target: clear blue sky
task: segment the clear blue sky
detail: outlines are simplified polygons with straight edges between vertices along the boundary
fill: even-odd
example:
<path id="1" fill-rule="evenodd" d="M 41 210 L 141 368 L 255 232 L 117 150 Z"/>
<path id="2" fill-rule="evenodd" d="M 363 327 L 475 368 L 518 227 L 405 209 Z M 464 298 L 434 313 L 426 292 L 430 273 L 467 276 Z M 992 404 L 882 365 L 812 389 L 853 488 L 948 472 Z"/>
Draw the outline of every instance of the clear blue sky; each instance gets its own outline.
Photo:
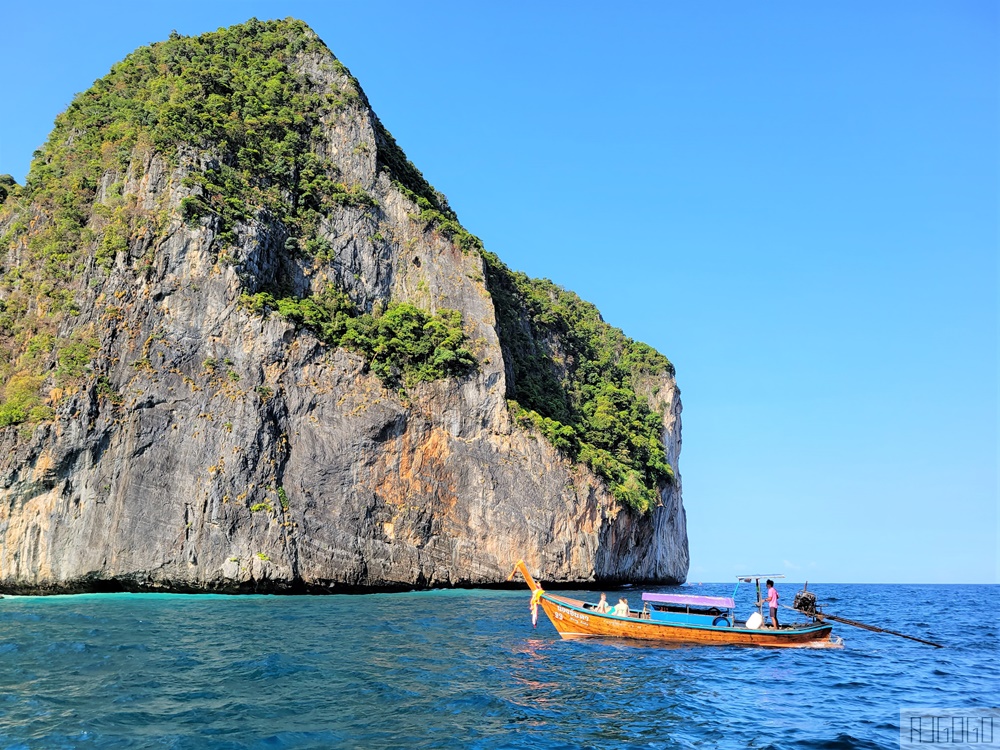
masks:
<path id="1" fill-rule="evenodd" d="M 737 572 L 784 571 L 791 579 L 834 582 L 998 582 L 998 273 L 1000 5 L 995 2 L 645 3 L 294 2 L 52 3 L 6 3 L 0 126 L 0 170 L 23 180 L 32 152 L 45 140 L 57 113 L 134 48 L 166 38 L 172 29 L 189 36 L 249 19 L 295 16 L 309 23 L 359 79 L 380 117 L 431 183 L 448 196 L 464 224 L 513 268 L 551 279 L 597 304 L 608 321 L 665 353 L 676 365 L 685 407 L 681 463 L 692 558 L 690 581 L 730 580 Z"/>

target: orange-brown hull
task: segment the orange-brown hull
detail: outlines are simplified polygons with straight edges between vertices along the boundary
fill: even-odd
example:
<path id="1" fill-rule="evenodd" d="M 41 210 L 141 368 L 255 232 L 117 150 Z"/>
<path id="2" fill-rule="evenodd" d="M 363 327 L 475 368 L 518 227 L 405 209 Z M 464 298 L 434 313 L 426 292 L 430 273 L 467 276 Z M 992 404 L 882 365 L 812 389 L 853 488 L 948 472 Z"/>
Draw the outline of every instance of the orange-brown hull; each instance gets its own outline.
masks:
<path id="1" fill-rule="evenodd" d="M 801 647 L 833 645 L 830 641 L 831 626 L 826 624 L 800 628 L 775 630 L 765 629 L 752 630 L 738 627 L 704 627 L 672 624 L 634 617 L 625 618 L 584 609 L 581 601 L 544 593 L 540 600 L 541 607 L 561 636 L 566 639 L 591 638 L 620 638 L 667 643 L 697 645 L 748 645 L 772 647 Z"/>
<path id="2" fill-rule="evenodd" d="M 617 638 L 647 641 L 663 644 L 712 645 L 743 645 L 773 647 L 839 647 L 841 642 L 831 640 L 832 625 L 819 623 L 780 629 L 752 629 L 740 627 L 689 625 L 646 619 L 634 611 L 627 617 L 599 613 L 595 610 L 586 608 L 583 601 L 545 593 L 529 572 L 523 560 L 516 563 L 510 579 L 519 571 L 533 593 L 532 604 L 537 601 L 563 639 L 594 638 Z"/>

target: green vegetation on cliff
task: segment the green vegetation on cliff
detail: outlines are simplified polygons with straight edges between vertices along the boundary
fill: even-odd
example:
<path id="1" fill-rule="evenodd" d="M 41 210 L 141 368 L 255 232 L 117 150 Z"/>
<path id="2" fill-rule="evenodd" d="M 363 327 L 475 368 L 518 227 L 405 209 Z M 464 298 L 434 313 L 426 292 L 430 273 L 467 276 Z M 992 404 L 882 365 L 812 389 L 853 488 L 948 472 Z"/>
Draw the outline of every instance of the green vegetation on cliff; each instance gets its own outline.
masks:
<path id="1" fill-rule="evenodd" d="M 0 204 L 4 203 L 11 192 L 17 188 L 16 182 L 10 174 L 2 174 L 0 177 Z"/>
<path id="2" fill-rule="evenodd" d="M 86 362 L 70 371 L 58 366 L 72 341 L 58 334 L 62 321 L 78 312 L 79 280 L 91 273 L 109 272 L 119 254 L 164 228 L 166 218 L 161 212 L 138 209 L 134 195 L 122 194 L 125 180 L 141 178 L 149 156 L 156 153 L 176 165 L 183 154 L 206 166 L 184 180 L 191 193 L 182 203 L 183 216 L 191 221 L 209 217 L 223 245 L 234 240 L 235 225 L 263 213 L 282 222 L 292 238 L 312 235 L 322 213 L 334 205 L 370 205 L 372 201 L 359 187 L 340 183 L 335 169 L 311 151 L 321 116 L 360 98 L 351 85 L 336 95 L 312 92 L 304 75 L 292 69 L 296 55 L 313 51 L 328 54 L 323 43 L 300 21 L 251 22 L 197 37 L 180 36 L 137 50 L 76 98 L 58 118 L 47 142 L 36 154 L 24 188 L 0 177 L 0 253 L 20 244 L 19 261 L 0 275 L 0 422 L 36 421 L 52 411 L 41 409 L 43 384 L 66 385 L 86 374 Z M 134 273 L 150 269 L 150 259 L 135 259 Z"/>
<path id="3" fill-rule="evenodd" d="M 647 400 L 635 392 L 638 379 L 673 374 L 671 362 L 647 345 L 632 340 L 602 320 L 595 307 L 549 281 L 533 279 L 509 270 L 493 253 L 483 253 L 488 286 L 495 303 L 500 333 L 508 366 L 508 394 L 515 417 L 541 431 L 552 444 L 576 460 L 584 462 L 607 481 L 616 499 L 642 512 L 657 505 L 659 487 L 674 478 L 664 452 L 661 417 L 651 411 Z"/>
<path id="4" fill-rule="evenodd" d="M 475 369 L 477 361 L 465 346 L 466 339 L 462 326 L 461 314 L 456 310 L 440 309 L 433 315 L 409 303 L 391 303 L 384 312 L 360 314 L 344 293 L 330 286 L 321 293 L 304 299 L 289 297 L 276 298 L 272 293 L 243 294 L 240 301 L 244 307 L 259 314 L 275 311 L 290 320 L 311 330 L 327 345 L 351 349 L 365 356 L 369 369 L 388 385 L 411 386 L 418 382 L 463 375 Z"/>
<path id="5" fill-rule="evenodd" d="M 378 140 L 378 166 L 390 175 L 396 188 L 417 205 L 419 213 L 411 218 L 422 224 L 425 229 L 435 229 L 451 239 L 464 252 L 483 251 L 482 241 L 463 227 L 444 196 L 432 187 L 399 147 L 391 133 L 376 119 L 376 128 Z"/>
<path id="6" fill-rule="evenodd" d="M 360 185 L 354 184 L 317 151 L 323 119 L 361 105 L 362 95 L 356 81 L 303 22 L 295 20 L 250 22 L 192 38 L 172 33 L 169 39 L 135 51 L 71 103 L 57 118 L 48 142 L 36 153 L 25 187 L 19 189 L 8 176 L 0 177 L 0 254 L 20 244 L 19 263 L 0 272 L 0 422 L 6 424 L 43 419 L 53 411 L 42 407 L 44 386 L 63 385 L 86 374 L 87 361 L 71 376 L 59 365 L 74 342 L 58 333 L 67 317 L 79 313 L 80 279 L 88 277 L 95 287 L 121 257 L 128 259 L 121 272 L 144 276 L 152 267 L 151 257 L 134 257 L 137 245 L 148 254 L 170 219 L 166 206 L 153 210 L 137 206 L 135 195 L 124 191 L 127 182 L 141 179 L 153 154 L 190 170 L 181 185 L 190 193 L 180 201 L 181 218 L 191 223 L 206 222 L 214 229 L 219 250 L 237 242 L 237 227 L 260 218 L 283 227 L 287 252 L 321 255 L 329 249 L 317 232 L 321 219 L 339 208 L 370 209 L 376 202 Z M 421 325 L 446 325 L 441 318 L 419 310 L 408 316 L 387 310 L 375 327 L 380 333 L 366 333 L 364 316 L 358 317 L 346 344 L 371 353 L 372 367 L 388 378 L 392 372 L 425 379 L 432 372 L 451 373 L 458 364 L 441 361 L 463 347 L 431 346 L 430 363 L 421 361 L 425 341 L 395 351 L 390 342 L 408 340 L 415 315 Z M 301 62 L 312 54 L 315 64 L 343 81 L 336 91 L 314 85 Z M 394 337 L 387 327 L 396 323 L 408 331 Z"/>
<path id="7" fill-rule="evenodd" d="M 299 21 L 250 22 L 196 37 L 172 35 L 170 39 L 135 51 L 71 103 L 57 118 L 50 138 L 36 154 L 19 206 L 45 216 L 44 226 L 28 235 L 27 246 L 37 267 L 37 284 L 69 280 L 86 262 L 89 249 L 106 234 L 114 218 L 136 219 L 133 205 L 115 205 L 128 170 L 142 169 L 137 157 L 155 152 L 176 163 L 183 148 L 193 146 L 204 168 L 184 179 L 192 194 L 181 202 L 185 218 L 215 217 L 221 241 L 232 241 L 235 223 L 253 218 L 262 210 L 285 224 L 292 236 L 309 234 L 330 204 L 370 205 L 371 201 L 359 187 L 338 182 L 336 168 L 313 153 L 312 144 L 322 116 L 360 97 L 350 85 L 338 94 L 324 95 L 311 90 L 304 74 L 293 69 L 296 54 L 327 51 L 324 45 Z M 97 202 L 119 215 L 88 226 Z M 12 227 L 7 242 L 28 231 L 23 216 Z M 131 240 L 139 228 L 134 227 L 108 244 Z M 113 184 L 99 197 L 101 184 L 110 176 Z"/>

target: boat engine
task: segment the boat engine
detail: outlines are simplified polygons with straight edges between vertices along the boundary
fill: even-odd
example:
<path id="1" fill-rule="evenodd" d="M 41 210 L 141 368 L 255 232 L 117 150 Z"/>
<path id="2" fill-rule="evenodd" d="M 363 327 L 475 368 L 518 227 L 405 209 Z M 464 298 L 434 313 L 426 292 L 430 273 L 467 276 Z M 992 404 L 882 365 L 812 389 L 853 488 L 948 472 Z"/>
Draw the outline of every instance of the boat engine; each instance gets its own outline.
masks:
<path id="1" fill-rule="evenodd" d="M 807 614 L 812 615 L 816 615 L 816 595 L 806 590 L 798 591 L 793 600 L 793 608 Z"/>

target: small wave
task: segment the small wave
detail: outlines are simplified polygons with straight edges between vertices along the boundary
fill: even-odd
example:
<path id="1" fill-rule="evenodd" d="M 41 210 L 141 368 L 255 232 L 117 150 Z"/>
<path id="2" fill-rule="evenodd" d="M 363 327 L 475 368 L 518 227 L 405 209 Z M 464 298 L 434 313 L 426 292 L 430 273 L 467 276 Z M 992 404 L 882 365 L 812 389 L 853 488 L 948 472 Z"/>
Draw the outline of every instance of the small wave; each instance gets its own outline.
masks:
<path id="1" fill-rule="evenodd" d="M 261 658 L 253 660 L 238 662 L 233 665 L 234 669 L 246 671 L 250 677 L 258 679 L 270 679 L 288 676 L 300 673 L 314 673 L 319 671 L 317 667 L 301 663 L 284 654 L 270 653 Z"/>
<path id="2" fill-rule="evenodd" d="M 42 618 L 38 615 L 30 612 L 0 610 L 0 623 L 9 621 L 12 622 L 41 622 Z"/>
<path id="3" fill-rule="evenodd" d="M 248 747 L 259 748 L 263 750 L 281 750 L 285 748 L 324 747 L 335 747 L 344 745 L 346 738 L 342 732 L 328 731 L 288 731 L 270 735 L 262 738 Z"/>
<path id="4" fill-rule="evenodd" d="M 135 644 L 121 644 L 115 647 L 115 651 L 126 652 L 148 652 L 152 649 L 147 644 L 141 643 L 137 643 Z"/>
<path id="5" fill-rule="evenodd" d="M 87 644 L 80 642 L 57 642 L 49 645 L 47 649 L 48 653 L 85 653 L 89 648 Z"/>
<path id="6" fill-rule="evenodd" d="M 885 745 L 871 740 L 860 738 L 844 733 L 840 733 L 833 739 L 806 740 L 795 743 L 795 747 L 811 750 L 884 750 Z"/>

